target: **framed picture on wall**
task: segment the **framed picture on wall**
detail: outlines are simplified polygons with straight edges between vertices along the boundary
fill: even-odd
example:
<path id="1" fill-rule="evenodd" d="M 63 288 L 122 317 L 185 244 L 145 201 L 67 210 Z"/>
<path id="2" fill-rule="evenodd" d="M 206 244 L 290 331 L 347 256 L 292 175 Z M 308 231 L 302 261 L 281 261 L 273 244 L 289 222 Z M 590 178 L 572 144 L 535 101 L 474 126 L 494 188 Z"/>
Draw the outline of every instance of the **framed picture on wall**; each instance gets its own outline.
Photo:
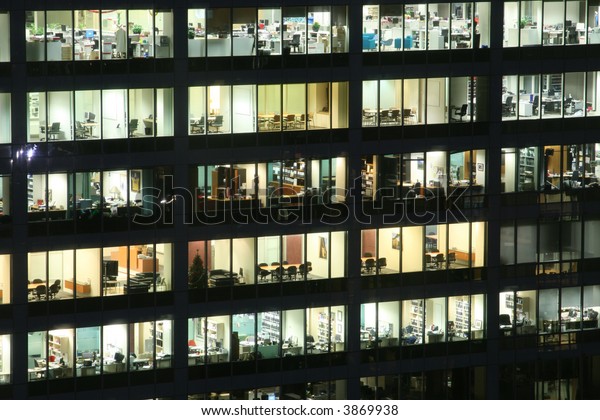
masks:
<path id="1" fill-rule="evenodd" d="M 140 191 L 140 187 L 141 173 L 139 170 L 131 170 L 131 191 L 135 192 L 139 192 Z"/>
<path id="2" fill-rule="evenodd" d="M 338 322 L 342 322 L 343 316 L 342 311 L 337 311 L 337 320 Z"/>
<path id="3" fill-rule="evenodd" d="M 392 233 L 392 248 L 396 250 L 400 250 L 400 237 L 399 233 Z"/>
<path id="4" fill-rule="evenodd" d="M 327 239 L 324 237 L 319 237 L 319 258 L 326 259 L 327 259 Z"/>

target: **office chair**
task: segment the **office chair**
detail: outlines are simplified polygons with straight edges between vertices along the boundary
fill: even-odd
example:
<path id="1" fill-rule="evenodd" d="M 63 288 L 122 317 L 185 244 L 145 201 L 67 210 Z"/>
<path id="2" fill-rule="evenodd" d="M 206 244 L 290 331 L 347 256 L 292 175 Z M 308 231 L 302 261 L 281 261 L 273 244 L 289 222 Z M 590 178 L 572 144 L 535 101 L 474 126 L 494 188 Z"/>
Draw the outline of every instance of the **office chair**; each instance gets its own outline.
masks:
<path id="1" fill-rule="evenodd" d="M 212 127 L 216 128 L 216 132 L 219 132 L 219 128 L 223 126 L 223 116 L 221 115 L 217 115 L 214 121 L 209 121 L 209 126 Z"/>
<path id="2" fill-rule="evenodd" d="M 44 284 L 37 286 L 35 290 L 36 290 L 37 299 L 41 301 L 43 296 L 44 300 L 47 296 L 47 290 L 46 285 L 42 285 Z"/>
<path id="3" fill-rule="evenodd" d="M 511 319 L 509 314 L 500 314 L 499 317 L 499 322 L 500 328 L 503 328 L 512 327 L 512 324 Z"/>
<path id="4" fill-rule="evenodd" d="M 135 131 L 137 130 L 138 126 L 138 119 L 131 119 L 128 127 L 129 137 L 134 137 L 135 135 Z"/>
<path id="5" fill-rule="evenodd" d="M 286 271 L 287 278 L 290 280 L 294 280 L 295 282 L 297 275 L 297 271 L 298 271 L 297 267 L 292 265 L 293 266 L 288 267 Z"/>
<path id="6" fill-rule="evenodd" d="M 288 114 L 285 118 L 284 125 L 284 129 L 294 128 L 295 126 L 295 114 Z"/>
<path id="7" fill-rule="evenodd" d="M 390 111 L 388 110 L 382 110 L 380 113 L 380 123 L 382 124 L 391 122 L 390 115 Z"/>
<path id="8" fill-rule="evenodd" d="M 371 258 L 367 258 L 369 259 L 365 260 L 365 272 L 367 273 L 371 273 L 376 266 L 376 264 L 375 259 Z"/>
<path id="9" fill-rule="evenodd" d="M 400 115 L 400 110 L 398 109 L 393 109 L 392 111 L 391 109 L 390 120 L 397 123 L 399 119 Z"/>
<path id="10" fill-rule="evenodd" d="M 51 286 L 50 284 L 49 293 L 49 298 L 53 300 L 61 289 L 60 282 L 61 284 L 61 280 L 55 280 L 55 281 Z"/>
<path id="11" fill-rule="evenodd" d="M 315 340 L 313 336 L 311 335 L 307 335 L 306 338 L 306 346 L 307 352 L 308 352 L 312 353 L 315 348 Z"/>
<path id="12" fill-rule="evenodd" d="M 508 95 L 502 107 L 502 115 L 505 116 L 510 116 L 514 114 L 514 108 L 512 103 L 513 99 L 513 97 Z"/>
<path id="13" fill-rule="evenodd" d="M 281 115 L 277 114 L 276 114 L 272 117 L 274 118 L 269 119 L 268 124 L 270 129 L 277 129 L 277 130 L 281 129 Z"/>
<path id="14" fill-rule="evenodd" d="M 455 116 L 459 116 L 461 122 L 463 121 L 463 117 L 467 114 L 468 106 L 468 104 L 463 104 L 460 109 L 456 109 L 454 113 Z"/>
<path id="15" fill-rule="evenodd" d="M 380 257 L 382 258 L 378 258 L 376 263 L 377 269 L 377 270 L 381 270 L 383 268 L 387 267 L 387 261 L 385 257 Z"/>
<path id="16" fill-rule="evenodd" d="M 447 263 L 447 267 L 450 268 L 452 264 L 456 262 L 456 254 L 454 253 L 448 253 Z"/>
<path id="17" fill-rule="evenodd" d="M 433 264 L 432 258 L 431 255 L 427 254 L 425 254 L 425 261 L 426 269 L 428 268 L 432 268 Z"/>
<path id="18" fill-rule="evenodd" d="M 534 115 L 536 115 L 538 114 L 539 100 L 539 96 L 537 95 L 535 95 L 533 99 L 532 106 L 532 110 Z"/>
<path id="19" fill-rule="evenodd" d="M 61 134 L 60 127 L 60 122 L 53 122 L 50 129 L 48 130 L 47 135 L 48 140 L 58 140 L 58 136 Z"/>
<path id="20" fill-rule="evenodd" d="M 413 115 L 411 109 L 403 109 L 403 120 L 405 124 L 408 124 Z"/>
<path id="21" fill-rule="evenodd" d="M 436 255 L 436 259 L 435 264 L 436 268 L 440 268 L 442 267 L 444 262 L 445 262 L 444 256 L 445 255 L 440 253 Z"/>
<path id="22" fill-rule="evenodd" d="M 285 276 L 286 272 L 285 268 L 281 266 L 277 266 L 271 273 L 273 282 L 274 281 L 283 281 L 283 280 Z"/>
<path id="23" fill-rule="evenodd" d="M 75 134 L 75 139 L 84 139 L 88 137 L 88 135 L 87 131 L 80 121 L 76 121 Z"/>
<path id="24" fill-rule="evenodd" d="M 294 34 L 291 41 L 289 42 L 289 46 L 293 48 L 294 50 L 294 52 L 298 52 L 298 49 L 300 45 L 300 42 L 301 34 Z"/>
<path id="25" fill-rule="evenodd" d="M 202 116 L 199 120 L 195 120 L 195 121 L 196 122 L 191 124 L 191 134 L 204 134 L 204 117 Z"/>
<path id="26" fill-rule="evenodd" d="M 393 38 L 389 38 L 391 39 L 383 40 L 382 39 L 380 46 L 381 44 L 381 50 L 385 50 L 385 47 L 390 46 L 393 44 L 394 40 Z"/>

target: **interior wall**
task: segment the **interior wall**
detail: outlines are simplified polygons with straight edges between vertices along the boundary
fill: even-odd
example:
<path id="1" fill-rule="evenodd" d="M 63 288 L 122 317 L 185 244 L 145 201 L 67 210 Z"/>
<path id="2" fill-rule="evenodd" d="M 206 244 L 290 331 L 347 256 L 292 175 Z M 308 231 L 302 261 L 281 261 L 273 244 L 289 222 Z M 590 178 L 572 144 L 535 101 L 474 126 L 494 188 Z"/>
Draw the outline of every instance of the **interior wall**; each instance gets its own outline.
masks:
<path id="1" fill-rule="evenodd" d="M 2 118 L 2 122 L 0 124 L 0 143 L 10 143 L 12 139 L 11 138 L 11 93 L 0 93 L 0 118 Z M 4 15 L 0 14 L 0 27 L 3 27 L 1 22 Z M 2 53 L 1 36 L 0 38 L 0 58 Z"/>
<path id="2" fill-rule="evenodd" d="M 399 235 L 401 230 L 398 228 L 389 228 L 385 229 L 379 229 L 379 251 L 378 258 L 386 258 L 387 268 L 392 270 L 399 271 L 400 269 L 400 250 L 392 248 L 392 239 L 394 234 Z"/>
<path id="3" fill-rule="evenodd" d="M 2 292 L 2 296 L 1 303 L 5 304 L 10 302 L 11 294 L 12 277 L 11 274 L 11 255 L 0 255 L 0 289 Z"/>
<path id="4" fill-rule="evenodd" d="M 68 189 L 67 174 L 49 174 L 48 177 L 49 193 L 48 191 L 49 201 L 50 206 L 53 202 L 55 207 L 60 208 L 68 208 Z M 52 196 L 50 199 L 50 190 Z"/>
<path id="5" fill-rule="evenodd" d="M 100 279 L 101 275 L 100 252 L 100 248 L 93 248 L 89 249 L 76 249 L 76 282 L 79 284 L 91 284 L 91 296 L 100 296 Z"/>
<path id="6" fill-rule="evenodd" d="M 418 226 L 412 227 L 402 228 L 402 272 L 412 272 L 421 271 L 423 268 L 423 254 L 424 250 L 423 237 L 423 227 Z"/>
<path id="7" fill-rule="evenodd" d="M 345 267 L 346 255 L 346 232 L 332 232 L 331 235 L 330 258 L 331 260 L 331 277 L 334 278 L 338 277 L 342 277 L 346 275 Z"/>

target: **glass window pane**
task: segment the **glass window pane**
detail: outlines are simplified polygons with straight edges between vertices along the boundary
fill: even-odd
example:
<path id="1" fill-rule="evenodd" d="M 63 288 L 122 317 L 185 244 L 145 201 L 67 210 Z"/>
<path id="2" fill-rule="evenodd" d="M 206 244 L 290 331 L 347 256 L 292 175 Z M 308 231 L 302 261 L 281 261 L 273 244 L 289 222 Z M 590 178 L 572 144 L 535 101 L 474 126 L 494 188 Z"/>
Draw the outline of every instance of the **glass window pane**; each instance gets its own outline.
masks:
<path id="1" fill-rule="evenodd" d="M 76 285 L 75 283 L 76 290 L 75 294 L 76 298 L 97 297 L 101 295 L 100 285 L 101 271 L 101 256 L 99 248 L 92 248 L 88 249 L 75 249 L 75 264 L 76 269 L 75 273 Z"/>
<path id="2" fill-rule="evenodd" d="M 515 310 L 515 321 L 517 329 L 517 334 L 535 334 L 537 330 L 536 329 L 537 322 L 536 321 L 537 293 L 534 289 L 529 291 L 520 291 L 516 293 Z"/>
<path id="3" fill-rule="evenodd" d="M 329 6 L 312 6 L 308 8 L 307 32 L 308 34 L 308 54 L 316 54 L 331 53 L 331 15 Z"/>
<path id="4" fill-rule="evenodd" d="M 239 133 L 256 132 L 256 118 L 257 118 L 255 105 L 256 103 L 256 89 L 255 85 L 237 85 L 232 87 L 233 97 L 233 133 Z M 295 98 L 300 100 L 300 97 Z"/>
<path id="5" fill-rule="evenodd" d="M 425 329 L 424 322 L 424 301 L 421 299 L 415 299 L 411 300 L 406 300 L 402 302 L 402 323 L 403 327 L 402 334 L 402 345 L 408 345 L 423 344 L 423 337 Z"/>
<path id="6" fill-rule="evenodd" d="M 285 29 L 287 32 L 287 26 L 283 28 L 280 8 L 274 8 L 272 9 L 258 9 L 257 42 L 257 48 L 259 55 L 277 55 L 281 54 L 282 41 L 281 36 L 281 31 Z"/>
<path id="7" fill-rule="evenodd" d="M 235 361 L 237 356 L 238 356 L 237 360 L 244 361 L 254 360 L 256 356 L 255 355 L 257 343 L 255 319 L 255 314 L 250 313 L 246 314 L 236 314 L 232 315 L 231 319 L 233 327 L 232 341 L 231 345 L 232 353 L 231 360 Z M 217 326 L 217 336 L 215 337 L 214 331 L 211 335 L 209 325 L 209 341 L 208 348 L 215 347 L 210 345 L 211 340 L 219 342 L 218 334 L 219 328 L 224 328 L 224 324 L 221 327 Z M 238 354 L 236 354 L 235 345 L 235 341 L 238 341 L 239 349 Z"/>
<path id="8" fill-rule="evenodd" d="M 188 57 L 206 57 L 206 9 L 188 9 Z"/>
<path id="9" fill-rule="evenodd" d="M 128 137 L 128 121 L 126 121 L 127 109 L 127 99 L 128 97 L 126 89 L 117 89 L 113 90 L 102 90 L 102 137 L 105 139 L 109 139 L 124 138 Z"/>
<path id="10" fill-rule="evenodd" d="M 75 120 L 76 122 L 74 135 L 76 140 L 92 139 L 96 139 L 100 138 L 101 132 L 98 122 L 102 120 L 100 103 L 101 105 L 101 94 L 100 90 L 90 90 L 88 91 L 75 91 Z"/>
<path id="11" fill-rule="evenodd" d="M 281 313 L 278 311 L 273 311 L 269 312 L 257 313 L 257 328 L 258 358 L 275 358 L 279 357 L 279 353 L 281 338 Z"/>
<path id="12" fill-rule="evenodd" d="M 230 15 L 231 9 L 227 8 L 218 8 L 214 9 L 208 9 L 206 16 L 206 28 L 208 48 L 208 57 L 214 57 L 218 56 L 227 57 L 231 56 L 231 24 Z"/>
<path id="13" fill-rule="evenodd" d="M 72 130 L 73 124 L 72 120 L 73 116 L 73 92 L 66 91 L 64 92 L 48 92 L 47 96 L 48 102 L 48 115 L 46 123 L 46 129 L 45 136 L 48 141 L 57 140 L 73 140 L 73 134 Z"/>
<path id="14" fill-rule="evenodd" d="M 377 323 L 377 336 L 381 347 L 394 347 L 399 345 L 399 339 L 402 334 L 401 328 L 399 328 L 400 312 L 400 301 L 392 301 L 390 302 L 382 302 L 378 304 Z"/>
<path id="15" fill-rule="evenodd" d="M 26 37 L 26 55 L 27 61 L 42 61 L 46 60 L 45 35 L 46 20 L 44 11 L 32 11 L 26 13 L 26 25 L 25 29 Z"/>
<path id="16" fill-rule="evenodd" d="M 76 372 L 76 377 L 85 376 L 93 376 L 100 373 L 100 367 L 102 362 L 100 326 L 92 327 L 77 328 L 75 333 L 76 345 L 75 349 L 76 353 L 76 363 L 77 367 Z"/>
<path id="17" fill-rule="evenodd" d="M 206 130 L 206 122 L 205 118 L 206 112 L 206 88 L 202 86 L 196 87 L 189 87 L 188 96 L 189 121 L 189 134 L 204 134 Z"/>
<path id="18" fill-rule="evenodd" d="M 101 16 L 97 11 L 76 11 L 75 20 L 80 23 L 77 27 L 75 39 L 79 46 L 76 50 L 76 59 L 81 59 L 86 60 L 99 58 L 98 54 L 99 46 L 98 41 L 102 41 L 103 58 L 122 59 L 126 59 L 128 54 L 133 53 L 127 49 L 132 45 L 128 42 L 127 27 L 127 11 L 122 9 L 120 10 L 106 10 L 101 12 Z M 94 28 L 101 28 L 100 35 Z M 107 54 L 111 45 L 112 55 Z M 101 24 L 97 21 L 101 18 Z M 114 49 L 112 45 L 114 42 Z"/>
<path id="19" fill-rule="evenodd" d="M 103 348 L 102 355 L 103 359 L 102 372 L 105 374 L 119 373 L 126 372 L 129 359 L 128 336 L 128 328 L 127 324 L 120 324 L 118 325 L 111 325 L 103 326 L 102 337 Z"/>

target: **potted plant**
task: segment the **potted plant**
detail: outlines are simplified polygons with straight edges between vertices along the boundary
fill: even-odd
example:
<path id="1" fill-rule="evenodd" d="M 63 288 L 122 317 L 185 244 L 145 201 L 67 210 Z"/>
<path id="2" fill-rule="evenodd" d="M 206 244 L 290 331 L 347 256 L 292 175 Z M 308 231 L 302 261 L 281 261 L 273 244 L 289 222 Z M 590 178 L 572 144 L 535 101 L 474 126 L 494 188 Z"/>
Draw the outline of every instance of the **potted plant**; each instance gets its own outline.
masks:
<path id="1" fill-rule="evenodd" d="M 194 39 L 195 37 L 195 29 L 193 27 L 189 27 L 188 30 L 188 39 Z"/>
<path id="2" fill-rule="evenodd" d="M 188 273 L 188 282 L 190 288 L 201 288 L 207 286 L 207 275 L 203 265 L 203 262 L 197 250 L 196 254 L 194 257 Z"/>
<path id="3" fill-rule="evenodd" d="M 318 32 L 320 28 L 320 23 L 315 21 L 312 26 L 312 28 L 314 32 Z"/>
<path id="4" fill-rule="evenodd" d="M 132 33 L 135 34 L 141 34 L 142 30 L 142 26 L 138 24 L 135 24 L 132 28 Z"/>

